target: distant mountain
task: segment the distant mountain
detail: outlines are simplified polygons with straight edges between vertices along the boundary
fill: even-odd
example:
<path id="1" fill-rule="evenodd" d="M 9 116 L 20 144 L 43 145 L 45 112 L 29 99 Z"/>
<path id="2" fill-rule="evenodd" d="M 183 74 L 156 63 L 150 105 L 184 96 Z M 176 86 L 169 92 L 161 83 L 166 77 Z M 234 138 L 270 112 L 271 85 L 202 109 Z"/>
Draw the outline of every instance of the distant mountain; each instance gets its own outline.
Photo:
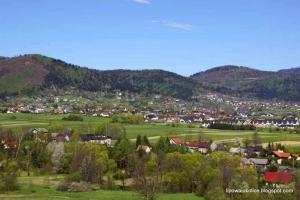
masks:
<path id="1" fill-rule="evenodd" d="M 278 72 L 262 71 L 246 67 L 230 65 L 218 67 L 186 77 L 171 72 L 160 70 L 98 70 L 85 68 L 63 62 L 63 61 L 39 55 L 26 55 L 10 58 L 0 57 L 0 97 L 4 97 L 10 95 L 24 94 L 24 95 L 47 94 L 52 91 L 67 91 L 71 89 L 81 91 L 89 91 L 93 92 L 102 91 L 106 92 L 125 91 L 148 95 L 157 94 L 184 99 L 189 99 L 194 95 L 198 95 L 207 92 L 213 92 L 241 97 L 246 97 L 264 99 L 275 99 L 293 101 L 300 101 L 300 76 L 297 72 L 299 68 L 284 70 Z"/>
<path id="2" fill-rule="evenodd" d="M 278 72 L 285 73 L 295 73 L 300 74 L 300 67 L 295 67 L 297 68 L 283 69 L 278 71 Z"/>
<path id="3" fill-rule="evenodd" d="M 125 70 L 111 70 L 103 71 L 92 69 L 84 68 L 63 62 L 63 61 L 39 55 L 26 55 L 10 58 L 6 58 L 0 59 L 0 94 L 3 96 L 17 94 L 32 94 L 39 93 L 47 89 L 56 88 L 68 90 L 70 88 L 76 89 L 82 91 L 113 91 L 117 90 L 148 94 L 159 94 L 178 98 L 187 99 L 201 90 L 201 84 L 194 80 L 177 74 L 161 70 L 143 70 L 139 71 Z"/>
<path id="4" fill-rule="evenodd" d="M 209 70 L 192 75 L 191 78 L 201 83 L 209 90 L 217 92 L 222 93 L 238 96 L 242 96 L 253 97 L 263 99 L 275 99 L 293 101 L 300 101 L 300 79 L 299 75 L 294 74 L 290 73 L 278 72 L 262 71 L 245 67 L 228 65 L 226 66 L 217 67 Z"/>

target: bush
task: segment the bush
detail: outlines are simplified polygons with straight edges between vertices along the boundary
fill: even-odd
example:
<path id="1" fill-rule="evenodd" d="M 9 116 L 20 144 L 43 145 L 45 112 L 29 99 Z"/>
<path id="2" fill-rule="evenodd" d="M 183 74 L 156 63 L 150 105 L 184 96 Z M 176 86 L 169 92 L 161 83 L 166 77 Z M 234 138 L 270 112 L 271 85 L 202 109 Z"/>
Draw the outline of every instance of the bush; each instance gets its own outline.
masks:
<path id="1" fill-rule="evenodd" d="M 4 164 L 3 170 L 0 175 L 0 191 L 10 191 L 17 190 L 18 188 L 17 180 L 18 172 L 18 167 L 17 162 L 13 161 L 7 161 Z"/>
<path id="2" fill-rule="evenodd" d="M 113 123 L 117 123 L 132 124 L 140 124 L 144 123 L 144 117 L 142 115 L 126 114 L 123 114 L 119 115 L 114 115 L 112 118 L 111 122 Z"/>
<path id="3" fill-rule="evenodd" d="M 210 124 L 208 128 L 214 129 L 229 130 L 256 130 L 256 127 L 252 125 L 237 125 L 225 124 L 219 123 L 221 124 Z"/>
<path id="4" fill-rule="evenodd" d="M 85 192 L 92 191 L 93 189 L 88 183 L 82 182 L 76 183 L 78 182 L 73 182 L 71 183 L 70 183 L 69 187 L 68 192 Z"/>
<path id="5" fill-rule="evenodd" d="M 174 121 L 171 125 L 171 127 L 179 127 L 181 125 L 178 123 L 174 123 Z"/>
<path id="6" fill-rule="evenodd" d="M 11 120 L 16 120 L 18 118 L 14 115 L 12 115 L 8 118 Z"/>
<path id="7" fill-rule="evenodd" d="M 75 172 L 70 174 L 66 177 L 67 182 L 80 182 L 82 179 L 81 174 L 79 172 Z"/>
<path id="8" fill-rule="evenodd" d="M 186 126 L 189 128 L 193 128 L 197 127 L 193 124 L 191 123 Z"/>
<path id="9" fill-rule="evenodd" d="M 65 192 L 68 191 L 70 183 L 66 182 L 62 182 L 58 184 L 57 189 L 59 191 Z"/>
<path id="10" fill-rule="evenodd" d="M 63 117 L 62 120 L 67 121 L 83 121 L 83 117 L 80 115 L 71 114 L 66 117 Z"/>
<path id="11" fill-rule="evenodd" d="M 89 184 L 85 182 L 62 182 L 58 185 L 57 189 L 58 191 L 67 192 L 89 192 L 95 190 L 96 190 L 96 188 Z"/>

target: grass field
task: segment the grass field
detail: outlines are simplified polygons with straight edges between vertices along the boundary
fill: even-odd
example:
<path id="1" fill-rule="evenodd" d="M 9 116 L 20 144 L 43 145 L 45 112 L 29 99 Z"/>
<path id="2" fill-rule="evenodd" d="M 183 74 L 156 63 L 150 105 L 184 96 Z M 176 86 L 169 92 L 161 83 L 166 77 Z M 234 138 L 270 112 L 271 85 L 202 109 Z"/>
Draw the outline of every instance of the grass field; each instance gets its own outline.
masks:
<path id="1" fill-rule="evenodd" d="M 251 138 L 253 131 L 236 131 L 220 130 L 197 128 L 189 128 L 185 125 L 181 125 L 178 127 L 173 127 L 158 123 L 156 124 L 126 125 L 125 125 L 127 137 L 134 140 L 138 134 L 148 136 L 150 140 L 154 141 L 159 139 L 160 136 L 167 136 L 171 137 L 173 136 L 184 137 L 189 134 L 193 139 L 198 138 L 199 133 L 201 132 L 203 138 L 221 142 L 230 142 L 235 141 L 235 138 Z M 37 127 L 47 127 L 52 124 L 60 124 L 66 127 L 77 128 L 87 126 L 91 127 L 91 132 L 98 124 L 107 122 L 111 119 L 107 118 L 90 117 L 84 116 L 84 122 L 72 121 L 65 121 L 61 120 L 64 115 L 38 114 L 26 114 L 18 113 L 16 114 L 0 114 L 0 127 L 7 128 L 19 128 L 24 127 L 28 128 Z M 284 141 L 300 141 L 300 134 L 290 134 L 286 132 L 276 132 L 272 133 L 265 131 L 260 131 L 259 134 L 262 142 L 267 142 L 271 141 L 275 142 Z M 13 116 L 16 116 L 16 119 L 13 119 Z"/>
<path id="2" fill-rule="evenodd" d="M 4 194 L 0 194 L 0 199 L 7 200 L 47 200 L 66 199 L 87 200 L 91 200 L 95 199 L 100 200 L 142 200 L 142 197 L 136 193 L 131 191 L 111 190 L 99 190 L 91 192 L 82 192 L 78 193 L 74 192 L 60 192 L 55 189 L 57 183 L 64 177 L 60 176 L 54 176 L 46 177 L 41 176 L 37 177 L 19 177 L 20 188 L 18 191 L 10 192 Z M 202 198 L 198 197 L 193 194 L 189 193 L 179 193 L 175 194 L 158 194 L 158 200 L 205 200 Z"/>

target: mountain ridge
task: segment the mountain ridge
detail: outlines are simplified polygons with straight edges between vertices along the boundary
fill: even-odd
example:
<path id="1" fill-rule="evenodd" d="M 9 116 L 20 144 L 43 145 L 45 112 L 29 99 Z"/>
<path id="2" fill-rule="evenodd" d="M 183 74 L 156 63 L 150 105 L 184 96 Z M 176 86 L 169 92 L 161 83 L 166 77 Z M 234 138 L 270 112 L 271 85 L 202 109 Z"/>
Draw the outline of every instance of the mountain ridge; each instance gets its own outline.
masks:
<path id="1" fill-rule="evenodd" d="M 191 78 L 201 83 L 206 86 L 210 90 L 222 93 L 222 90 L 226 91 L 228 94 L 236 96 L 245 96 L 250 98 L 269 99 L 277 99 L 291 101 L 300 101 L 300 77 L 296 75 L 291 73 L 287 73 L 270 71 L 264 71 L 250 68 L 246 67 L 234 66 L 226 66 L 224 67 L 220 67 L 214 68 L 192 75 Z"/>
<path id="2" fill-rule="evenodd" d="M 43 89 L 47 89 L 52 87 L 59 88 L 63 88 L 67 89 L 73 87 L 79 90 L 96 92 L 97 91 L 112 91 L 116 90 L 127 91 L 135 93 L 158 94 L 186 99 L 191 98 L 194 94 L 198 92 L 201 87 L 199 83 L 187 77 L 181 76 L 175 73 L 162 70 L 103 70 L 91 69 L 67 63 L 61 60 L 48 57 L 37 54 L 32 55 L 26 55 L 0 60 L 0 90 L 3 95 L 21 94 L 27 91 L 39 91 Z"/>
<path id="3" fill-rule="evenodd" d="M 280 70 L 276 72 L 272 71 L 264 71 L 242 66 L 230 65 L 226 65 L 213 68 L 188 76 L 182 76 L 173 72 L 157 69 L 133 70 L 122 69 L 106 70 L 91 69 L 67 63 L 61 60 L 48 57 L 38 54 L 27 54 L 25 55 L 7 58 L 0 57 L 0 96 L 14 95 L 19 94 L 34 94 L 50 88 L 57 88 L 65 90 L 72 88 L 82 91 L 89 91 L 93 92 L 102 91 L 116 91 L 114 90 L 127 91 L 133 93 L 142 93 L 146 95 L 159 94 L 177 98 L 186 99 L 203 94 L 207 92 L 214 92 L 227 95 L 240 96 L 262 99 L 275 99 L 291 101 L 300 101 L 300 78 L 296 74 Z"/>

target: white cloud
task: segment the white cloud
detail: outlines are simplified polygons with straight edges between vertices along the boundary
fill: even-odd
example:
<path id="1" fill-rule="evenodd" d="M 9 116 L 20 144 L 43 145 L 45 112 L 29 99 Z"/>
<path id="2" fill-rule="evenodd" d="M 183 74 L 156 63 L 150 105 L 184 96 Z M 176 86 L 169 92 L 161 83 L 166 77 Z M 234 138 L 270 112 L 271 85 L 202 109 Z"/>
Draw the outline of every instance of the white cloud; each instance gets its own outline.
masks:
<path id="1" fill-rule="evenodd" d="M 163 24 L 169 27 L 176 28 L 174 29 L 179 29 L 187 31 L 192 31 L 196 28 L 194 27 L 196 26 L 189 24 L 174 22 L 166 22 Z"/>
<path id="2" fill-rule="evenodd" d="M 134 2 L 142 4 L 150 4 L 150 0 L 133 0 Z"/>
<path id="3" fill-rule="evenodd" d="M 196 26 L 190 24 L 184 23 L 175 22 L 171 21 L 163 20 L 151 20 L 146 22 L 151 23 L 156 23 L 160 24 L 164 26 L 170 27 L 176 29 L 178 29 L 186 31 L 194 31 L 196 28 Z"/>

